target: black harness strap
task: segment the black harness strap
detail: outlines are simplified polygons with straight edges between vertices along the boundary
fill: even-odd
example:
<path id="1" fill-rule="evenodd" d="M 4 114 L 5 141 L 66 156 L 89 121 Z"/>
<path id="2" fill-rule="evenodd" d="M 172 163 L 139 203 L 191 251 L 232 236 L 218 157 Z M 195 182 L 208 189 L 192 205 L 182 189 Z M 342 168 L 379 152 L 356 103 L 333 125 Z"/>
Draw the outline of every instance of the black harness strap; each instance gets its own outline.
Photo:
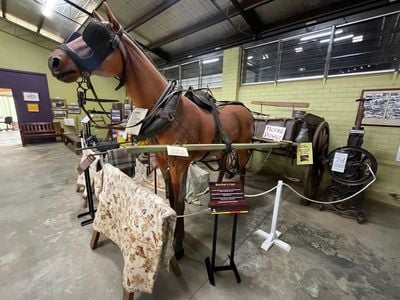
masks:
<path id="1" fill-rule="evenodd" d="M 199 90 L 195 90 L 190 86 L 188 90 L 185 94 L 186 97 L 192 101 L 197 105 L 202 108 L 209 111 L 212 115 L 216 126 L 216 133 L 214 141 L 221 139 L 221 140 L 226 146 L 225 152 L 228 153 L 232 151 L 231 145 L 232 143 L 230 139 L 224 131 L 223 131 L 221 122 L 220 120 L 215 98 L 208 91 Z"/>

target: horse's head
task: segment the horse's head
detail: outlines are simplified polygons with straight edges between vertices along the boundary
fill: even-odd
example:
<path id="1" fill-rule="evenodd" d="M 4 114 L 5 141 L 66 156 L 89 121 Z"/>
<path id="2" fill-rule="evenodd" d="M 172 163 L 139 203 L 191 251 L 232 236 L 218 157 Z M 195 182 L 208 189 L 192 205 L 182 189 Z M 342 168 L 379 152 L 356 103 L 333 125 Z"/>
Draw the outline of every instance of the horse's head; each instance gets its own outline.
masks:
<path id="1" fill-rule="evenodd" d="M 82 34 L 75 31 L 65 43 L 61 45 L 53 52 L 49 56 L 48 65 L 54 77 L 64 82 L 72 82 L 83 76 L 88 76 L 93 73 L 104 76 L 117 76 L 122 72 L 123 64 L 120 51 L 117 51 L 123 32 L 122 28 L 105 3 L 105 8 L 108 18 L 108 22 L 104 22 L 100 16 L 94 11 L 93 13 L 94 17 L 87 26 Z"/>

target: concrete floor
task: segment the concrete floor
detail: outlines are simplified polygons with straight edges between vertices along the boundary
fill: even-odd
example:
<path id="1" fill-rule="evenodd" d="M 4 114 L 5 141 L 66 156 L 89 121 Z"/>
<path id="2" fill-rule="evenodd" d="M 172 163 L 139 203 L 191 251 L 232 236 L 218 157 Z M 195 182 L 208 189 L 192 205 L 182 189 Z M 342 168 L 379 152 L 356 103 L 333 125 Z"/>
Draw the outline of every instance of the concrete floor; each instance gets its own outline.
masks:
<path id="1" fill-rule="evenodd" d="M 210 286 L 203 261 L 211 253 L 211 238 L 213 217 L 206 213 L 186 219 L 185 257 L 179 262 L 184 275 L 180 279 L 164 270 L 160 272 L 152 295 L 137 294 L 134 299 L 365 299 L 400 299 L 400 228 L 399 209 L 370 201 L 366 205 L 368 223 L 360 225 L 353 220 L 311 207 L 300 206 L 298 199 L 286 189 L 278 228 L 283 234 L 281 238 L 292 246 L 291 252 L 287 253 L 274 246 L 268 253 L 259 248 L 263 240 L 253 232 L 260 228 L 269 230 L 272 215 L 273 195 L 249 199 L 250 214 L 239 216 L 239 223 L 235 259 L 243 283 L 237 284 L 232 272 L 221 272 L 216 274 L 216 286 Z M 123 261 L 119 249 L 111 242 L 102 237 L 97 250 L 93 251 L 89 248 L 91 226 L 81 227 L 76 215 L 82 211 L 80 194 L 75 192 L 76 168 L 80 158 L 61 143 L 18 146 L 2 146 L 0 160 L 1 185 L 0 192 L 0 299 L 122 299 L 121 281 Z M 231 216 L 221 216 L 217 263 L 221 264 L 226 261 L 229 248 Z M 270 175 L 252 174 L 250 169 L 246 189 L 247 194 L 263 191 L 275 185 L 277 178 Z M 205 209 L 206 200 L 202 199 L 203 206 L 188 205 L 187 213 Z"/>

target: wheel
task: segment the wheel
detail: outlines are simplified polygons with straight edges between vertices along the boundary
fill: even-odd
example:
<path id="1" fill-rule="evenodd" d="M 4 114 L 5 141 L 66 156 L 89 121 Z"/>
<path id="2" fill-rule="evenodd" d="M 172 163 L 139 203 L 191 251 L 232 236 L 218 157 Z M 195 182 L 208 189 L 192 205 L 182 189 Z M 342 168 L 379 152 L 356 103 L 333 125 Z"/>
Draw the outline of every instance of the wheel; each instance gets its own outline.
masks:
<path id="1" fill-rule="evenodd" d="M 313 155 L 313 164 L 306 167 L 304 179 L 304 193 L 306 197 L 312 198 L 316 197 L 322 178 L 324 170 L 324 165 L 325 161 L 328 156 L 329 144 L 329 125 L 326 121 L 322 121 L 317 127 L 314 133 L 312 141 Z"/>
<path id="2" fill-rule="evenodd" d="M 351 147 L 346 146 L 338 148 L 332 151 L 328 156 L 329 171 L 331 175 L 333 180 L 339 183 L 346 185 L 354 186 L 361 185 L 368 183 L 371 179 L 373 177 L 370 168 L 375 175 L 377 171 L 377 162 L 374 156 L 369 152 L 363 148 Z M 345 169 L 343 173 L 335 171 L 332 171 L 332 166 L 334 161 L 334 157 L 336 152 L 345 153 L 347 154 Z"/>

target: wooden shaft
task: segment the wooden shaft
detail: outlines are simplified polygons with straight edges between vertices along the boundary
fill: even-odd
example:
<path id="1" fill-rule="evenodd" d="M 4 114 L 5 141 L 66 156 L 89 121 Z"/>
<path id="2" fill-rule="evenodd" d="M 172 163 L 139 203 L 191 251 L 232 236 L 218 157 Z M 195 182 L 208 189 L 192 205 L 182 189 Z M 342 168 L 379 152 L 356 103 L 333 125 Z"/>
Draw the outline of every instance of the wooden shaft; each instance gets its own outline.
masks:
<path id="1" fill-rule="evenodd" d="M 232 149 L 240 150 L 249 149 L 260 149 L 279 148 L 283 148 L 287 146 L 287 143 L 281 142 L 274 143 L 250 143 L 232 144 Z M 146 153 L 167 152 L 167 145 L 146 145 L 144 146 L 137 146 L 127 147 L 126 149 L 128 153 Z M 218 151 L 225 150 L 226 147 L 225 144 L 185 144 L 179 146 L 185 147 L 189 151 Z M 297 145 L 294 142 L 293 145 Z"/>
<path id="2" fill-rule="evenodd" d="M 285 107 L 289 107 L 296 108 L 294 107 L 301 108 L 308 108 L 310 104 L 311 103 L 301 102 L 290 102 L 272 101 L 252 101 L 251 104 L 253 104 L 265 106 Z"/>

